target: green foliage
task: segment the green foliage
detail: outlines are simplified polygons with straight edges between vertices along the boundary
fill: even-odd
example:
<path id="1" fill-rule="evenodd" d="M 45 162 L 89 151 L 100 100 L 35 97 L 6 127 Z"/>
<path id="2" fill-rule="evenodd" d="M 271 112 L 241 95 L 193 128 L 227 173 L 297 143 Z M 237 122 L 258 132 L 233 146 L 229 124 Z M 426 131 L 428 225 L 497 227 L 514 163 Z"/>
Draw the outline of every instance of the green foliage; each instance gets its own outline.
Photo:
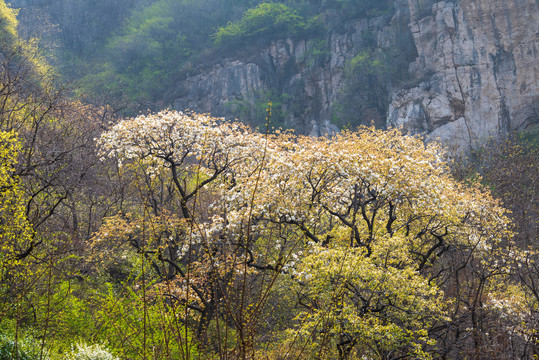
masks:
<path id="1" fill-rule="evenodd" d="M 29 360 L 48 359 L 46 352 L 42 358 L 41 356 L 41 352 L 38 341 L 32 338 L 15 339 L 14 337 L 7 334 L 0 334 L 0 360 Z"/>
<path id="2" fill-rule="evenodd" d="M 229 109 L 235 116 L 239 120 L 250 125 L 254 128 L 259 128 L 263 133 L 265 129 L 268 105 L 271 104 L 271 111 L 270 128 L 287 128 L 285 123 L 286 119 L 289 114 L 284 108 L 283 104 L 289 100 L 289 95 L 285 94 L 276 94 L 276 92 L 271 90 L 258 92 L 250 99 L 246 99 L 242 98 L 231 102 L 227 105 Z"/>
<path id="3" fill-rule="evenodd" d="M 380 73 L 383 69 L 383 63 L 371 53 L 367 51 L 362 51 L 355 56 L 355 57 L 350 60 L 350 66 L 348 70 L 353 73 L 360 72 L 369 74 L 373 74 Z"/>
<path id="4" fill-rule="evenodd" d="M 10 65 L 6 71 L 14 71 L 25 72 L 26 81 L 30 82 L 33 81 L 38 86 L 45 87 L 53 75 L 53 71 L 43 56 L 42 52 L 37 48 L 37 39 L 30 39 L 26 41 L 22 41 L 19 37 L 18 30 L 17 11 L 7 6 L 4 0 L 0 0 L 0 51 L 4 57 L 3 61 Z"/>
<path id="5" fill-rule="evenodd" d="M 260 39 L 265 40 L 271 40 L 291 36 L 303 35 L 316 26 L 317 19 L 306 20 L 295 11 L 283 3 L 263 3 L 246 11 L 239 21 L 229 23 L 227 26 L 220 27 L 214 35 L 214 41 L 216 45 L 223 46 L 235 46 L 244 45 L 251 41 Z"/>
<path id="6" fill-rule="evenodd" d="M 184 307 L 167 304 L 164 298 L 156 297 L 161 290 L 153 284 L 142 288 L 142 283 L 131 276 L 126 282 L 115 285 L 108 283 L 91 283 L 75 281 L 62 281 L 53 288 L 50 294 L 44 294 L 35 300 L 36 308 L 46 309 L 48 305 L 55 314 L 50 321 L 48 332 L 55 340 L 48 343 L 52 355 L 69 353 L 69 360 L 100 360 L 117 359 L 112 354 L 131 359 L 144 357 L 158 359 L 182 358 L 188 353 L 192 356 L 197 354 L 196 346 L 191 339 L 191 333 L 175 318 Z M 73 349 L 73 341 L 79 341 L 78 345 Z M 101 345 L 87 345 L 88 344 L 106 344 L 106 349 Z M 102 277 L 97 281 L 105 281 Z"/>
<path id="7" fill-rule="evenodd" d="M 534 124 L 536 125 L 532 126 L 528 129 L 522 132 L 521 136 L 523 140 L 527 142 L 531 145 L 537 148 L 539 148 L 539 124 Z"/>
<path id="8" fill-rule="evenodd" d="M 4 43 L 7 42 L 14 41 L 18 39 L 17 28 L 18 22 L 16 17 L 17 15 L 17 11 L 11 8 L 6 5 L 5 1 L 1 0 L 0 3 L 0 42 Z"/>
<path id="9" fill-rule="evenodd" d="M 110 60 L 96 76 L 89 75 L 95 80 L 85 80 L 87 84 L 103 79 L 106 83 L 115 84 L 109 78 L 119 78 L 121 84 L 125 84 L 132 98 L 153 99 L 160 93 L 161 87 L 168 84 L 165 72 L 176 64 L 180 65 L 189 56 L 189 51 L 185 36 L 172 26 L 174 19 L 171 15 L 171 9 L 165 6 L 171 4 L 161 1 L 141 13 L 135 14 L 129 21 L 122 34 L 110 40 L 107 49 L 107 56 Z M 94 85 L 89 89 L 97 89 Z"/>
<path id="10" fill-rule="evenodd" d="M 372 33 L 367 30 L 362 33 L 363 46 L 353 58 L 347 62 L 344 73 L 344 82 L 334 108 L 335 122 L 341 127 L 353 129 L 361 125 L 374 125 L 381 128 L 385 127 L 386 123 L 390 89 L 395 88 L 409 79 L 408 64 L 416 56 L 414 47 L 410 38 L 405 35 L 395 37 L 393 46 L 379 47 Z"/>
<path id="11" fill-rule="evenodd" d="M 54 349 L 58 352 L 64 352 L 70 349 L 73 339 L 87 339 L 96 332 L 96 325 L 92 316 L 93 308 L 97 303 L 98 298 L 90 293 L 84 294 L 89 289 L 70 281 L 62 281 L 54 286 L 51 294 L 44 294 L 36 299 L 38 306 L 42 308 L 46 308 L 47 304 L 54 310 L 54 318 L 49 331 L 57 336 L 58 341 L 54 344 Z"/>
<path id="12" fill-rule="evenodd" d="M 384 127 L 385 121 L 385 112 L 387 108 L 388 102 L 389 87 L 396 69 L 391 67 L 381 51 L 374 51 L 369 49 L 362 50 L 348 62 L 344 75 L 345 82 L 340 94 L 338 103 L 335 108 L 336 122 L 340 127 L 354 129 L 358 126 L 363 125 L 369 125 L 373 124 L 378 127 Z"/>
<path id="13" fill-rule="evenodd" d="M 114 349 L 124 358 L 137 358 L 146 357 L 156 359 L 182 358 L 186 356 L 197 356 L 196 346 L 191 338 L 191 333 L 178 321 L 177 317 L 184 307 L 167 306 L 166 299 L 157 295 L 158 288 L 148 288 L 146 298 L 142 290 L 137 292 L 127 287 L 116 291 L 109 284 L 107 293 L 100 301 L 96 309 L 96 317 L 101 320 L 99 333 L 97 339 L 108 342 L 110 347 Z"/>
<path id="14" fill-rule="evenodd" d="M 354 354 L 358 357 L 376 358 L 382 353 L 392 351 L 413 354 L 414 358 L 425 359 L 431 357 L 422 349 L 435 341 L 430 340 L 426 329 L 445 318 L 445 312 L 442 292 L 433 284 L 424 279 L 412 265 L 409 257 L 401 249 L 405 248 L 406 240 L 393 237 L 389 243 L 376 244 L 378 254 L 369 257 L 364 251 L 346 248 L 320 249 L 305 257 L 298 269 L 301 283 L 299 290 L 316 305 L 309 311 L 303 311 L 295 318 L 301 326 L 290 332 L 290 338 L 306 343 L 307 352 L 313 357 L 317 354 L 323 354 L 323 358 L 338 358 L 337 350 L 342 354 Z"/>
<path id="15" fill-rule="evenodd" d="M 161 94 L 163 87 L 169 84 L 167 71 L 176 65 L 180 65 L 190 56 L 190 51 L 184 35 L 172 26 L 174 17 L 164 15 L 170 11 L 164 11 L 155 15 L 151 10 L 155 8 L 151 8 L 137 19 L 130 21 L 124 34 L 111 40 L 108 46 L 108 56 L 113 62 L 112 71 L 122 77 L 127 84 L 130 91 L 135 98 L 143 98 L 154 99 Z"/>
<path id="16" fill-rule="evenodd" d="M 22 271 L 18 268 L 21 264 L 17 255 L 25 249 L 31 241 L 32 235 L 32 230 L 27 218 L 26 210 L 24 206 L 24 193 L 18 178 L 14 173 L 20 148 L 20 144 L 15 133 L 11 132 L 0 131 L 0 214 L 1 218 L 0 225 L 0 277 L 7 276 L 16 276 Z"/>
<path id="17" fill-rule="evenodd" d="M 330 54 L 330 49 L 327 40 L 323 39 L 314 39 L 308 42 L 308 46 L 306 49 L 304 54 L 298 59 L 298 62 L 305 62 L 307 66 L 311 67 L 316 64 L 323 64 L 326 60 Z"/>
<path id="18" fill-rule="evenodd" d="M 192 58 L 200 55 L 203 50 L 211 47 L 210 36 L 216 27 L 223 23 L 235 6 L 228 6 L 232 2 L 221 2 L 217 0 L 196 1 L 192 0 L 160 0 L 132 12 L 118 32 L 108 40 L 99 57 L 92 62 L 86 74 L 80 83 L 84 92 L 97 96 L 102 92 L 103 86 L 110 88 L 112 97 L 126 96 L 143 104 L 162 99 L 186 67 L 187 69 Z"/>

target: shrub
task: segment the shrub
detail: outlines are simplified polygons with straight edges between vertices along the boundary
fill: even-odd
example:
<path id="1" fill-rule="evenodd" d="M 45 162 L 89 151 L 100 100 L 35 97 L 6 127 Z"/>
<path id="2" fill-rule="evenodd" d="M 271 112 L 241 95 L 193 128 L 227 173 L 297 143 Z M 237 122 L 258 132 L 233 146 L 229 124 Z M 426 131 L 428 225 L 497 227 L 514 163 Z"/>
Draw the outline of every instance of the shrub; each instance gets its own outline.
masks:
<path id="1" fill-rule="evenodd" d="M 89 345 L 82 343 L 78 343 L 76 346 L 66 358 L 66 360 L 118 360 L 118 358 L 111 354 L 104 346 L 99 344 Z"/>
<path id="2" fill-rule="evenodd" d="M 16 341 L 14 338 L 8 335 L 0 335 L 0 360 L 31 360 L 40 359 L 40 350 L 36 342 L 32 341 L 29 339 L 24 339 Z M 46 360 L 49 356 L 43 356 L 42 359 Z"/>
<path id="3" fill-rule="evenodd" d="M 275 39 L 290 36 L 300 35 L 316 29 L 319 25 L 317 17 L 308 21 L 284 4 L 278 3 L 262 3 L 257 6 L 247 10 L 239 21 L 230 23 L 224 27 L 220 27 L 214 35 L 214 43 L 217 45 L 242 45 L 251 40 L 258 39 Z"/>

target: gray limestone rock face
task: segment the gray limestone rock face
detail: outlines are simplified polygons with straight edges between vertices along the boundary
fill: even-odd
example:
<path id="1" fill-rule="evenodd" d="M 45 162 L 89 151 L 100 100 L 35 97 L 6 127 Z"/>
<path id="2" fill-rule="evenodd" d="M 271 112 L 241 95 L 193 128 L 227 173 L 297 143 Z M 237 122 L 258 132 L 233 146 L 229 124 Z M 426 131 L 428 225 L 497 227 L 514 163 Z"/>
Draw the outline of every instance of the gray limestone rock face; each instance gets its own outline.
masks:
<path id="1" fill-rule="evenodd" d="M 368 48 L 383 52 L 400 46 L 402 51 L 412 47 L 413 54 L 404 70 L 408 72 L 408 81 L 387 83 L 386 110 L 378 108 L 378 126 L 400 126 L 411 134 L 426 133 L 429 140 L 439 139 L 453 151 L 467 151 L 479 145 L 490 136 L 497 136 L 513 130 L 520 130 L 539 122 L 539 2 L 535 0 L 394 0 L 392 13 L 374 17 L 353 19 L 343 23 L 339 29 L 327 33 L 321 56 L 311 56 L 320 50 L 320 41 L 315 39 L 292 40 L 288 39 L 273 41 L 271 45 L 205 65 L 178 85 L 174 105 L 179 110 L 187 109 L 232 118 L 240 111 L 254 111 L 265 98 L 261 95 L 269 92 L 278 97 L 285 125 L 296 129 L 297 133 L 318 136 L 335 132 L 335 109 L 342 105 L 339 98 L 345 86 L 347 66 L 356 55 Z M 371 109 L 359 108 L 365 124 L 370 124 Z M 349 102 L 353 108 L 355 98 Z"/>
<path id="2" fill-rule="evenodd" d="M 539 64 L 537 60 L 539 45 L 539 3 L 533 0 L 468 0 L 431 2 L 431 11 L 425 11 L 417 0 L 409 0 L 411 16 L 411 27 L 419 57 L 410 66 L 411 73 L 419 83 L 411 89 L 395 89 L 388 114 L 389 125 L 400 126 L 411 133 L 426 132 L 429 139 L 439 139 L 449 148 L 456 151 L 467 151 L 483 142 L 490 136 L 497 136 L 513 130 L 521 130 L 539 121 Z"/>
<path id="3" fill-rule="evenodd" d="M 266 48 L 245 50 L 242 54 L 224 58 L 213 64 L 202 64 L 198 70 L 179 84 L 175 90 L 176 95 L 173 105 L 175 109 L 210 113 L 227 118 L 233 118 L 243 111 L 253 113 L 264 105 L 259 103 L 266 98 L 265 94 L 270 93 L 278 99 L 284 119 L 285 126 L 293 128 L 300 134 L 332 134 L 338 129 L 332 122 L 338 97 L 343 86 L 346 66 L 354 56 L 367 45 L 366 32 L 372 35 L 376 47 L 390 47 L 398 43 L 397 38 L 402 36 L 400 28 L 404 25 L 406 32 L 410 17 L 406 0 L 395 0 L 395 13 L 368 18 L 354 19 L 342 24 L 342 30 L 328 32 L 324 38 L 295 40 L 289 39 L 274 41 Z M 409 40 L 411 46 L 412 38 L 410 33 Z"/>

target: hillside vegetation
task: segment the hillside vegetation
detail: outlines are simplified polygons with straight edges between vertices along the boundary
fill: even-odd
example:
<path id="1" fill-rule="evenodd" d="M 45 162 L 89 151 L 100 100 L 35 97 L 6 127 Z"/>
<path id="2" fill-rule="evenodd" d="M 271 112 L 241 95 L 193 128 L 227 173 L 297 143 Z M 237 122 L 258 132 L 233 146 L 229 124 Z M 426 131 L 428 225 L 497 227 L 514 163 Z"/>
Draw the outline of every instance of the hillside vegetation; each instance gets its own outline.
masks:
<path id="1" fill-rule="evenodd" d="M 32 0 L 22 14 L 26 33 L 48 34 L 46 43 L 65 79 L 77 81 L 81 93 L 92 98 L 106 97 L 109 102 L 130 103 L 131 111 L 144 107 L 157 108 L 156 102 L 169 103 L 173 85 L 200 63 L 221 59 L 223 55 L 235 51 L 252 52 L 257 47 L 266 45 L 272 40 L 291 37 L 325 40 L 325 35 L 334 25 L 324 22 L 325 14 L 329 12 L 345 20 L 353 17 L 378 15 L 391 9 L 391 1 L 307 0 L 290 0 L 273 2 L 236 0 L 145 0 L 88 2 L 83 0 L 52 2 L 48 0 Z M 46 21 L 38 25 L 31 18 L 37 11 Z M 43 29 L 46 23 L 50 24 L 48 30 Z"/>

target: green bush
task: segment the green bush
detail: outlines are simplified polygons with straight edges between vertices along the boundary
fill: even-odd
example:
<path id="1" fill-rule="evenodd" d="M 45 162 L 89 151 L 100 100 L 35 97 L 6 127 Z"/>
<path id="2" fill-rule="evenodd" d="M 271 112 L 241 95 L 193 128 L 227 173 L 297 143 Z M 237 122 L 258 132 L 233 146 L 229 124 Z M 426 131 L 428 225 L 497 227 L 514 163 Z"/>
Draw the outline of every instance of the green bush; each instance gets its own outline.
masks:
<path id="1" fill-rule="evenodd" d="M 227 25 L 218 29 L 214 35 L 214 43 L 221 46 L 242 45 L 249 41 L 256 39 L 271 40 L 288 36 L 295 36 L 311 32 L 316 29 L 319 24 L 317 17 L 307 21 L 294 10 L 282 3 L 262 3 L 257 6 L 247 10 L 239 21 L 231 22 Z"/>
<path id="2" fill-rule="evenodd" d="M 171 304 L 155 299 L 144 299 L 141 289 L 135 290 L 125 284 L 118 289 L 111 284 L 107 284 L 107 293 L 98 297 L 92 316 L 100 320 L 98 329 L 92 338 L 96 341 L 107 342 L 108 346 L 123 358 L 132 359 L 144 357 L 155 359 L 175 359 L 196 357 L 197 353 L 196 345 L 191 337 L 191 333 L 178 323 L 176 314 L 185 309 L 177 304 Z M 146 292 L 157 291 L 152 285 L 146 288 Z"/>
<path id="3" fill-rule="evenodd" d="M 17 341 L 12 337 L 7 335 L 0 335 L 0 360 L 35 360 L 40 359 L 40 351 L 39 347 L 37 343 L 31 339 L 21 339 Z M 44 360 L 48 358 L 48 356 L 43 356 L 42 359 Z"/>
<path id="4" fill-rule="evenodd" d="M 102 94 L 104 86 L 119 97 L 125 96 L 130 100 L 140 103 L 151 103 L 166 97 L 167 90 L 173 87 L 176 80 L 181 77 L 182 69 L 192 60 L 193 56 L 199 56 L 204 50 L 211 47 L 211 34 L 233 16 L 229 13 L 235 9 L 235 2 L 231 0 L 158 0 L 146 6 L 142 6 L 131 13 L 113 37 L 111 36 L 101 50 L 101 54 L 92 61 L 88 71 L 81 72 L 82 83 L 85 93 Z"/>
<path id="5" fill-rule="evenodd" d="M 191 333 L 176 321 L 176 314 L 185 309 L 179 305 L 157 300 L 155 295 L 144 297 L 140 284 L 133 286 L 132 282 L 138 282 L 135 267 L 131 276 L 122 283 L 113 284 L 109 283 L 69 282 L 65 281 L 56 286 L 49 298 L 41 298 L 41 308 L 49 302 L 54 311 L 54 315 L 49 324 L 46 341 L 51 354 L 54 358 L 72 360 L 113 360 L 118 356 L 124 359 L 135 359 L 144 357 L 155 360 L 164 359 L 176 359 L 195 356 L 197 352 L 195 341 L 191 339 Z M 144 290 L 149 293 L 157 291 L 158 285 L 153 283 Z M 85 344 L 106 344 L 107 348 L 102 345 L 87 345 Z M 24 360 L 33 360 L 34 358 L 20 358 Z M 8 333 L 14 333 L 11 328 Z"/>

